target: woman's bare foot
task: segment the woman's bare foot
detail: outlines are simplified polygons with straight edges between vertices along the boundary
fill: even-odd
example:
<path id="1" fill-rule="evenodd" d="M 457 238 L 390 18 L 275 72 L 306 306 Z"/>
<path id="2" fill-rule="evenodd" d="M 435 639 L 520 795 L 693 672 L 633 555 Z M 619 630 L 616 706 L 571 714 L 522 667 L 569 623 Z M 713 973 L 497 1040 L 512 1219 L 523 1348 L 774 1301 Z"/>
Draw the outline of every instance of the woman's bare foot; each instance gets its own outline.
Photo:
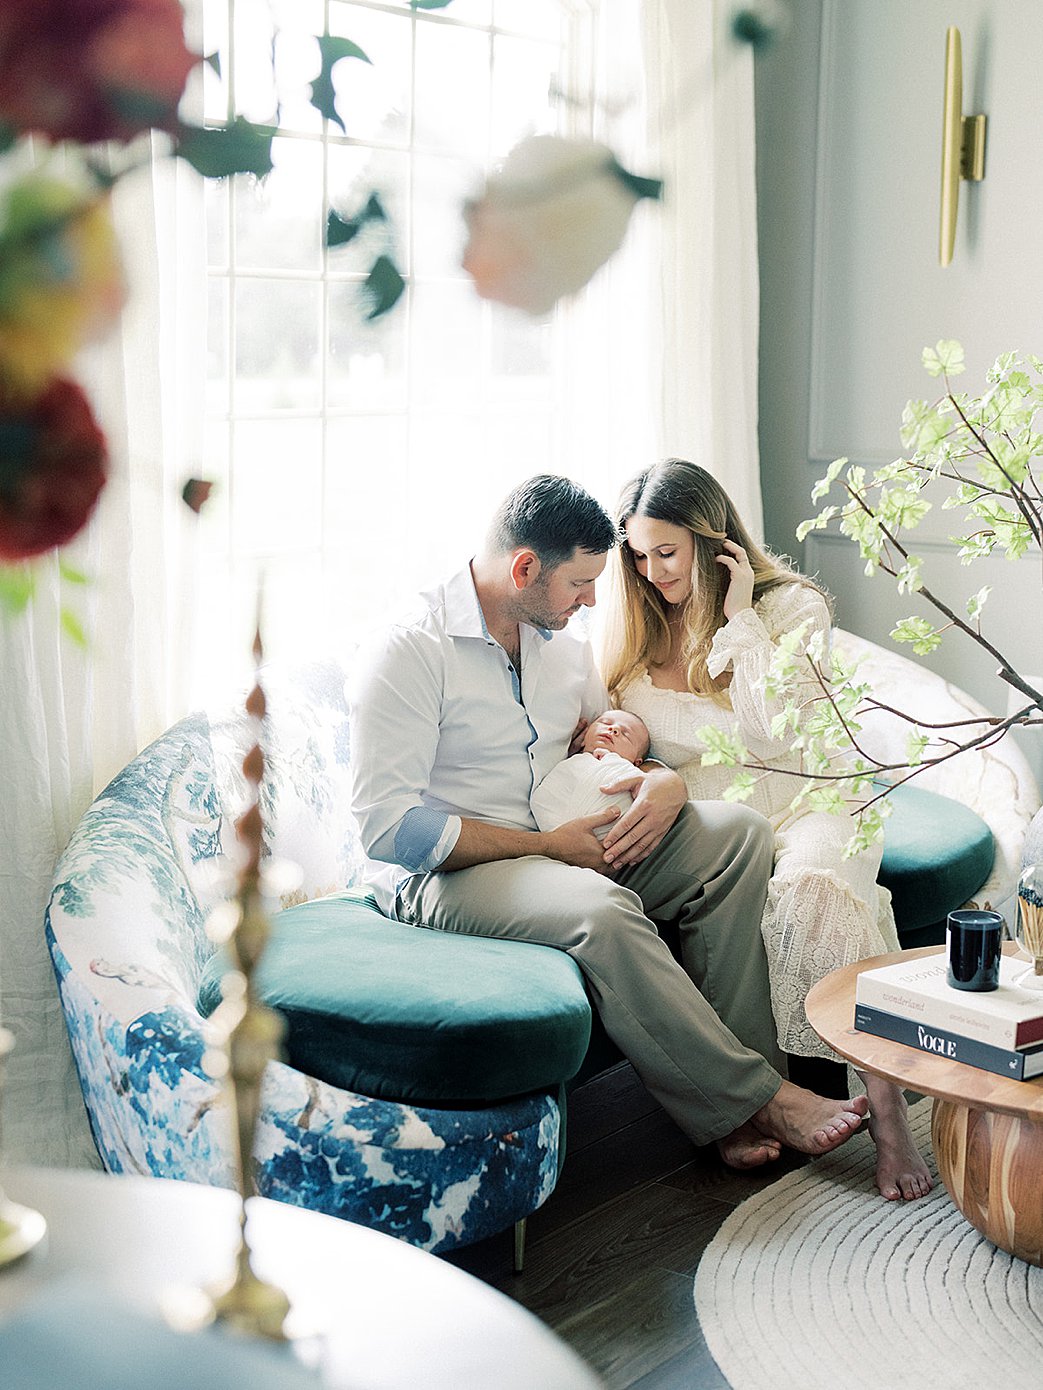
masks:
<path id="1" fill-rule="evenodd" d="M 910 1201 L 926 1195 L 933 1186 L 932 1176 L 909 1128 L 905 1096 L 899 1087 L 879 1077 L 860 1073 L 865 1084 L 870 1107 L 869 1130 L 877 1149 L 876 1182 L 879 1190 L 886 1199 Z"/>
<path id="2" fill-rule="evenodd" d="M 730 1167 L 742 1170 L 755 1168 L 778 1159 L 781 1153 L 781 1143 L 762 1134 L 751 1122 L 747 1121 L 729 1135 L 717 1141 L 717 1148 L 723 1162 Z"/>
<path id="3" fill-rule="evenodd" d="M 863 1096 L 843 1100 L 827 1099 L 784 1080 L 773 1098 L 751 1117 L 750 1123 L 762 1134 L 806 1154 L 819 1155 L 834 1149 L 851 1137 L 863 1123 L 869 1108 L 869 1101 Z"/>

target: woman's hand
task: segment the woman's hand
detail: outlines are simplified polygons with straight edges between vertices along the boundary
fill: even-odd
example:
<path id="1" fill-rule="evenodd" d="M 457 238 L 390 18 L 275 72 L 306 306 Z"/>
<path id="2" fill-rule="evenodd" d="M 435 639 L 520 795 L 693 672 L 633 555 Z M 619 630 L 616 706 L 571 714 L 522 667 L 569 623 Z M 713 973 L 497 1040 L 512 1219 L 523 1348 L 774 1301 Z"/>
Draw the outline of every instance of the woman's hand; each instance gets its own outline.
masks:
<path id="1" fill-rule="evenodd" d="M 583 739 L 586 731 L 589 726 L 589 721 L 584 718 L 580 718 L 572 735 L 569 746 L 567 756 L 571 756 L 582 750 Z"/>
<path id="2" fill-rule="evenodd" d="M 609 830 L 603 839 L 604 859 L 613 870 L 640 862 L 653 852 L 672 826 L 687 798 L 683 781 L 676 773 L 665 767 L 653 766 L 645 770 L 635 768 L 634 772 L 601 787 L 602 791 L 610 793 L 629 790 L 633 798 L 632 805 Z"/>
<path id="3" fill-rule="evenodd" d="M 729 584 L 725 595 L 723 609 L 726 620 L 733 618 L 738 613 L 753 606 L 754 573 L 745 550 L 735 542 L 725 539 L 723 545 L 729 553 L 722 553 L 715 557 L 717 563 L 729 572 Z"/>

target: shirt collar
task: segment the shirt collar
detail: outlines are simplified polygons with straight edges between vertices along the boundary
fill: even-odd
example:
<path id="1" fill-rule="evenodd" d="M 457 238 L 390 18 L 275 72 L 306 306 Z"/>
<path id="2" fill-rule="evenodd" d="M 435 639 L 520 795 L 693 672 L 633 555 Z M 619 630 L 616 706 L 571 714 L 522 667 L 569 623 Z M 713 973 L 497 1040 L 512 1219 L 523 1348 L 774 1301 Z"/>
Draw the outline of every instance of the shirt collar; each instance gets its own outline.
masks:
<path id="1" fill-rule="evenodd" d="M 450 637 L 473 637 L 489 642 L 493 640 L 488 631 L 475 587 L 469 563 L 448 581 L 445 587 L 446 629 Z M 534 632 L 548 642 L 553 635 L 551 630 L 526 624 L 520 625 Z"/>

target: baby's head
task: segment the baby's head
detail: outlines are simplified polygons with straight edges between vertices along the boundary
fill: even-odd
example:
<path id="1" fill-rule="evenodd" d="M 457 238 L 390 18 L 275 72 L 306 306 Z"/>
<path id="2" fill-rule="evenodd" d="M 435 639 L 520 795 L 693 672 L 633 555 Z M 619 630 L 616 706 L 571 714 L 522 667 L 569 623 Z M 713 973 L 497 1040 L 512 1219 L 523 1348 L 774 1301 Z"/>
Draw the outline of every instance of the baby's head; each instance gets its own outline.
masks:
<path id="1" fill-rule="evenodd" d="M 642 720 L 631 712 L 608 710 L 591 722 L 584 734 L 582 751 L 591 753 L 598 749 L 605 749 L 615 753 L 628 761 L 638 764 L 646 757 L 650 744 L 648 732 Z"/>

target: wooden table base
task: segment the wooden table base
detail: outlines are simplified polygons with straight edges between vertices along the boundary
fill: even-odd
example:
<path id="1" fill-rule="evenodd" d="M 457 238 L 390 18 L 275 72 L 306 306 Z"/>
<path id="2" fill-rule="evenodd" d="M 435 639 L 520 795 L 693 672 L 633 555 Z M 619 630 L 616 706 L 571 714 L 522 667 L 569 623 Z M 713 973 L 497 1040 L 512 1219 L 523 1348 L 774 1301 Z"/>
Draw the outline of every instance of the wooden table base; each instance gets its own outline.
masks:
<path id="1" fill-rule="evenodd" d="M 804 1003 L 809 1023 L 831 1048 L 854 1064 L 917 1093 L 934 1097 L 932 1140 L 941 1178 L 961 1214 L 993 1244 L 1029 1263 L 1043 1267 L 1043 1075 L 1021 1082 L 858 1030 L 853 1027 L 858 973 L 866 969 L 939 953 L 942 948 L 930 947 L 908 952 L 893 953 L 843 967 L 815 984 Z M 1004 953 L 1015 952 L 1013 943 L 1007 944 Z"/>
<path id="2" fill-rule="evenodd" d="M 972 1225 L 998 1247 L 1036 1266 L 1043 1264 L 1043 1125 L 1017 1116 L 983 1110 L 936 1097 L 932 1114 L 932 1143 L 941 1178 L 959 1210 Z"/>

